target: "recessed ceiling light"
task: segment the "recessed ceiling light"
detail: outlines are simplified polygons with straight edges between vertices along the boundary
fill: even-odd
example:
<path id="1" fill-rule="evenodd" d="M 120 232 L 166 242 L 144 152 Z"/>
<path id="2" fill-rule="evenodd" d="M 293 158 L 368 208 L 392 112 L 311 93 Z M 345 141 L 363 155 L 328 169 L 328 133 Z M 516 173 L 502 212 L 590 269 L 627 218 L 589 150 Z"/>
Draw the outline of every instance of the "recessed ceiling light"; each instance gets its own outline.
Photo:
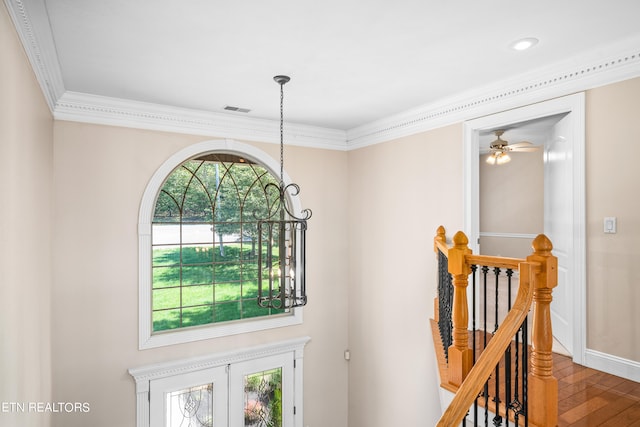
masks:
<path id="1" fill-rule="evenodd" d="M 521 51 L 526 50 L 536 45 L 539 41 L 538 39 L 534 38 L 524 38 L 518 40 L 511 44 L 511 48 L 515 50 Z"/>

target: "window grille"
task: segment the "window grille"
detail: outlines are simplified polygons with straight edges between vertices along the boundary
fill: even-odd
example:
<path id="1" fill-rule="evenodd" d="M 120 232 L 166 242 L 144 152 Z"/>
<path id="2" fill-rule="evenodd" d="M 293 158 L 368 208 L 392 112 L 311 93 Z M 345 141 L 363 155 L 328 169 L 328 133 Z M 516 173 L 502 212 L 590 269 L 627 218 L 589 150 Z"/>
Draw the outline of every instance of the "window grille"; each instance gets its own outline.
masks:
<path id="1" fill-rule="evenodd" d="M 257 304 L 258 255 L 257 236 L 257 218 L 263 218 L 278 201 L 276 195 L 265 192 L 265 185 L 279 182 L 264 166 L 239 155 L 224 153 L 209 153 L 184 161 L 169 174 L 158 193 L 155 203 L 152 225 L 152 267 L 151 308 L 153 333 L 207 324 L 239 321 L 255 317 L 287 315 L 291 310 L 263 308 Z"/>

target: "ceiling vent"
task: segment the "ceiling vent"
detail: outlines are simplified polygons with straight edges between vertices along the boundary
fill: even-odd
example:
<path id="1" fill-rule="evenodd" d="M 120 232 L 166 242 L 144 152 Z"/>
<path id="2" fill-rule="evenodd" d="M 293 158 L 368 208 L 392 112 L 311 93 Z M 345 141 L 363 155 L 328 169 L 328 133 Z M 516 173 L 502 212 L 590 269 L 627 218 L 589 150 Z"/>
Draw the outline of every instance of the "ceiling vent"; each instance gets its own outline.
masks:
<path id="1" fill-rule="evenodd" d="M 229 111 L 239 112 L 243 113 L 247 113 L 251 111 L 250 109 L 243 108 L 231 106 L 226 106 L 225 105 L 224 110 Z"/>

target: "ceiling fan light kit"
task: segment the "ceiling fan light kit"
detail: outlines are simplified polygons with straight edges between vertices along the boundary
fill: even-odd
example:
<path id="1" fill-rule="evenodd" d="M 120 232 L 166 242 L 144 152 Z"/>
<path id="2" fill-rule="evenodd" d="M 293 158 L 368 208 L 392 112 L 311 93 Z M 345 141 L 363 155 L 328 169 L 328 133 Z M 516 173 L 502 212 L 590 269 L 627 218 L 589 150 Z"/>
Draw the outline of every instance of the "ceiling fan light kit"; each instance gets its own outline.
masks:
<path id="1" fill-rule="evenodd" d="M 508 154 L 504 153 L 492 153 L 487 157 L 486 162 L 491 165 L 495 164 L 499 165 L 507 163 L 511 161 L 511 157 Z"/>
<path id="2" fill-rule="evenodd" d="M 500 139 L 506 130 L 495 130 L 496 139 L 489 145 L 490 153 L 486 160 L 487 163 L 491 165 L 501 165 L 510 162 L 511 158 L 508 153 L 511 152 L 532 152 L 537 150 L 541 147 L 535 146 L 530 142 L 524 141 L 510 145 L 506 140 Z"/>

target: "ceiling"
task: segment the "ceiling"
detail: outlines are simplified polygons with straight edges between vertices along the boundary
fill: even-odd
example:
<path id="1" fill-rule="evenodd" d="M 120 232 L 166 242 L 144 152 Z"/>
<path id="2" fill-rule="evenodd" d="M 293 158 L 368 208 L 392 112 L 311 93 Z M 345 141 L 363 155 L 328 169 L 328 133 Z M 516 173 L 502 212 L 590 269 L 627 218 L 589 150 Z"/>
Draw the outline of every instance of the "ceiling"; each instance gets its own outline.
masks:
<path id="1" fill-rule="evenodd" d="M 50 40 L 65 91 L 254 118 L 279 119 L 279 88 L 271 77 L 285 73 L 293 78 L 285 87 L 285 121 L 331 129 L 347 130 L 446 99 L 520 75 L 590 52 L 605 51 L 608 45 L 640 36 L 640 2 L 636 0 L 540 0 L 533 2 L 506 0 L 460 0 L 453 2 L 426 0 L 323 0 L 249 0 L 239 1 L 193 0 L 185 3 L 172 0 L 33 0 L 43 2 L 47 13 L 38 25 L 50 25 Z M 540 43 L 526 51 L 511 50 L 511 43 L 523 37 L 537 37 Z M 225 106 L 249 109 L 248 113 L 224 111 Z"/>
<path id="2" fill-rule="evenodd" d="M 549 116 L 536 118 L 522 122 L 514 123 L 508 125 L 495 128 L 484 129 L 480 131 L 478 135 L 479 141 L 479 150 L 481 154 L 485 154 L 489 152 L 491 143 L 497 139 L 495 131 L 500 130 L 504 131 L 500 138 L 510 144 L 514 144 L 522 142 L 529 142 L 536 146 L 544 146 L 545 142 L 549 140 L 554 125 L 564 117 L 566 113 L 554 114 Z"/>

